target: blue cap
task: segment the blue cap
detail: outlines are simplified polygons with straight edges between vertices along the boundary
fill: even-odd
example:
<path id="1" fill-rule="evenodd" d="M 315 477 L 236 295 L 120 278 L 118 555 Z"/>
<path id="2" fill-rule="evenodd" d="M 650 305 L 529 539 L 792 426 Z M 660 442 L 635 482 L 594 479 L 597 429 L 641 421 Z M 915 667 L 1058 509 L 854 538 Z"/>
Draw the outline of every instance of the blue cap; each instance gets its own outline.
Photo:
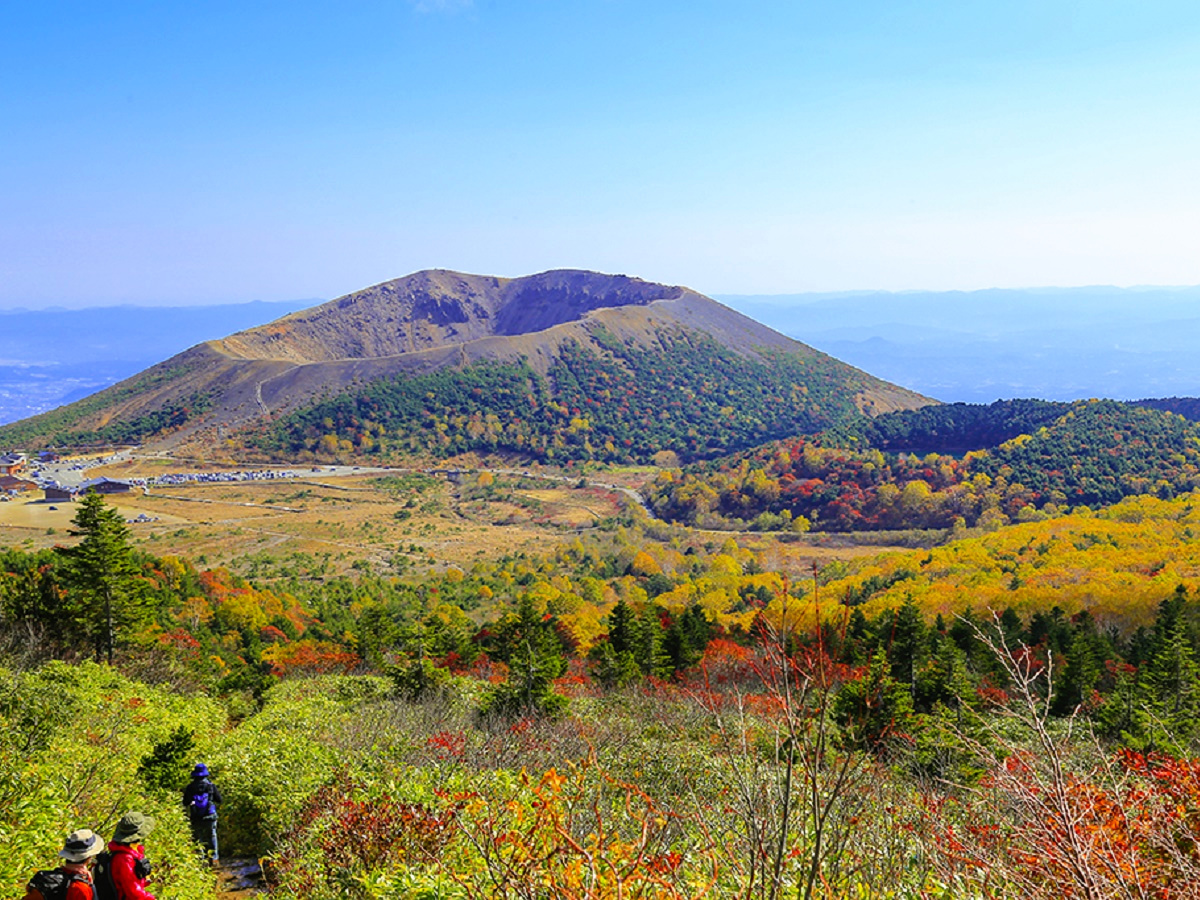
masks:
<path id="1" fill-rule="evenodd" d="M 208 777 L 209 773 L 207 766 L 203 763 L 197 763 L 192 773 L 192 777 Z"/>

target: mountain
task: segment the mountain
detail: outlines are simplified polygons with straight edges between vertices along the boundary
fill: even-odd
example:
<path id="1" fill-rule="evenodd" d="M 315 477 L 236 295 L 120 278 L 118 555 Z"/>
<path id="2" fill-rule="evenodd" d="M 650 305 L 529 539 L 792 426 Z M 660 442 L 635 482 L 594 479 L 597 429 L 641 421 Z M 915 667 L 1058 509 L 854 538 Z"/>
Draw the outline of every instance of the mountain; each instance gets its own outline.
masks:
<path id="1" fill-rule="evenodd" d="M 140 440 L 166 447 L 207 446 L 218 438 L 265 453 L 326 455 L 423 451 L 445 455 L 467 449 L 510 451 L 545 458 L 643 459 L 664 449 L 699 458 L 862 416 L 926 405 L 931 400 L 861 372 L 684 287 L 659 285 L 626 276 L 564 270 L 511 279 L 432 270 L 389 281 L 219 340 L 206 341 L 88 398 L 0 429 L 0 447 Z"/>

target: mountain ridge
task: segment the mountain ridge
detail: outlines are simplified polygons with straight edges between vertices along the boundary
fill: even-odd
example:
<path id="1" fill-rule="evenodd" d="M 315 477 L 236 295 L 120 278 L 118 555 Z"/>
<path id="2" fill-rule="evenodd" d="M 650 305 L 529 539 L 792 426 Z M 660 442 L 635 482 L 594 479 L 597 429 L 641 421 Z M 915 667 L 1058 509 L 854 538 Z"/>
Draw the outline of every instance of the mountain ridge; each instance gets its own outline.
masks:
<path id="1" fill-rule="evenodd" d="M 720 350 L 763 365 L 775 354 L 831 370 L 820 377 L 837 381 L 859 412 L 871 413 L 927 405 L 931 399 L 865 374 L 687 288 L 577 270 L 554 270 L 520 278 L 470 275 L 446 270 L 426 270 L 366 288 L 223 338 L 203 342 L 78 403 L 0 430 L 0 442 L 37 445 L 84 436 L 124 440 L 153 438 L 167 448 L 228 435 L 370 383 L 492 363 L 526 366 L 541 379 L 560 366 L 566 348 L 577 346 L 599 353 L 663 352 L 683 335 L 706 335 Z M 164 421 L 173 433 L 162 436 Z"/>

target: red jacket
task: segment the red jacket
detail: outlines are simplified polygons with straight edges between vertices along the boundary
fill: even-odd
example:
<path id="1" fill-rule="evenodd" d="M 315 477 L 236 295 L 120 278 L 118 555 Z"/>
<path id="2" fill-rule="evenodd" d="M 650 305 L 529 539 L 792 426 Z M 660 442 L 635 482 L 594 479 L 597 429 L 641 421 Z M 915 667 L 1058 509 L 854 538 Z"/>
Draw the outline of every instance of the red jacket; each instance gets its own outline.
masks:
<path id="1" fill-rule="evenodd" d="M 85 866 L 77 864 L 68 864 L 58 867 L 60 871 L 84 880 L 72 880 L 69 884 L 65 893 L 65 900 L 94 900 L 94 895 L 90 873 Z M 41 892 L 35 889 L 29 889 L 25 895 L 25 900 L 44 900 Z"/>
<path id="2" fill-rule="evenodd" d="M 145 888 L 146 880 L 137 878 L 134 872 L 136 861 L 145 857 L 144 846 L 140 844 L 131 846 L 110 841 L 108 848 L 112 855 L 110 869 L 118 900 L 156 900 Z"/>
<path id="3" fill-rule="evenodd" d="M 73 881 L 69 886 L 65 895 L 65 900 L 94 900 L 94 891 L 90 880 L 86 881 Z"/>

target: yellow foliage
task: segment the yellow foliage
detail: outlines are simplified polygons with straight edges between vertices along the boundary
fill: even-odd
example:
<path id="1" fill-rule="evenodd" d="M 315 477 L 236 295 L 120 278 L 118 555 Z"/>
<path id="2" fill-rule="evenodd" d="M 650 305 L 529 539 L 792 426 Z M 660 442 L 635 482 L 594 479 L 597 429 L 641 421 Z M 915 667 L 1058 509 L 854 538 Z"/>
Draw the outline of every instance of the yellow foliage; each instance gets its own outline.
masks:
<path id="1" fill-rule="evenodd" d="M 714 575 L 740 576 L 744 573 L 742 567 L 734 557 L 723 552 L 712 557 L 710 564 L 710 572 Z"/>
<path id="2" fill-rule="evenodd" d="M 927 615 L 955 615 L 967 609 L 1000 611 L 1009 606 L 1023 614 L 1057 605 L 1070 615 L 1085 609 L 1119 626 L 1130 627 L 1152 623 L 1158 603 L 1181 583 L 1193 590 L 1200 581 L 1200 492 L 1169 500 L 1139 495 L 1100 512 L 1079 512 L 1050 520 L 1005 526 L 983 536 L 959 540 L 931 550 L 889 555 L 858 564 L 853 573 L 822 588 L 832 599 L 860 586 L 872 577 L 886 581 L 906 572 L 910 574 L 866 600 L 862 610 L 869 618 L 901 604 L 910 594 Z"/>
<path id="3" fill-rule="evenodd" d="M 661 573 L 661 568 L 658 562 L 648 553 L 644 551 L 639 551 L 634 557 L 630 569 L 632 574 L 640 576 L 648 576 Z"/>

